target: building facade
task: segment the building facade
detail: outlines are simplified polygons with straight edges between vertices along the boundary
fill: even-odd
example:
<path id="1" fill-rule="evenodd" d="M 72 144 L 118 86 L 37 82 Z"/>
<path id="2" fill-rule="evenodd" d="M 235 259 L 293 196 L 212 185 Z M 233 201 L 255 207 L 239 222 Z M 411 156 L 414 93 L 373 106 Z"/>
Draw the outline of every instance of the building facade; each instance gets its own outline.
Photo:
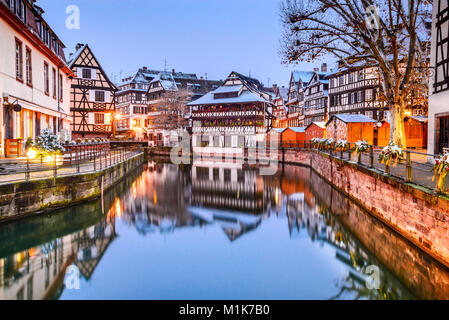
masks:
<path id="1" fill-rule="evenodd" d="M 288 126 L 291 127 L 299 127 L 304 125 L 304 107 L 305 97 L 304 92 L 308 84 L 312 78 L 315 72 L 309 71 L 292 71 L 289 84 L 287 103 L 286 101 L 287 110 Z"/>
<path id="2" fill-rule="evenodd" d="M 437 154 L 445 152 L 449 146 L 449 50 L 447 44 L 449 40 L 449 11 L 448 0 L 434 0 L 432 20 L 431 64 L 434 71 L 433 77 L 430 77 L 429 93 L 428 128 L 428 153 L 433 154 Z"/>
<path id="3" fill-rule="evenodd" d="M 1 49 L 0 62 L 0 156 L 18 156 L 24 153 L 25 141 L 30 138 L 34 140 L 41 134 L 42 130 L 49 128 L 56 134 L 61 132 L 70 133 L 70 78 L 73 74 L 66 64 L 64 53 L 64 45 L 42 17 L 44 11 L 30 0 L 0 0 L 0 45 Z"/>
<path id="4" fill-rule="evenodd" d="M 258 141 L 264 141 L 266 133 L 272 128 L 273 112 L 274 105 L 271 101 L 272 94 L 266 91 L 259 81 L 233 71 L 219 88 L 188 104 L 191 108 L 191 118 L 193 122 L 193 130 L 192 142 L 194 152 L 203 153 L 212 153 L 216 152 L 227 153 L 241 153 L 245 147 L 255 146 Z"/>
<path id="5" fill-rule="evenodd" d="M 311 122 L 322 122 L 328 120 L 328 82 L 326 73 L 322 73 L 315 72 L 312 78 L 308 84 L 304 91 L 304 123 L 301 125 L 307 127 Z"/>
<path id="6" fill-rule="evenodd" d="M 75 49 L 75 53 L 69 57 L 69 65 L 75 76 L 72 80 L 71 89 L 71 97 L 70 110 L 72 118 L 71 128 L 73 138 L 92 137 L 109 138 L 114 132 L 113 121 L 115 110 L 115 93 L 117 89 L 114 84 L 110 81 L 100 64 L 87 44 L 78 44 Z"/>
<path id="7" fill-rule="evenodd" d="M 287 116 L 288 114 L 287 110 L 286 103 L 288 99 L 288 88 L 284 87 L 285 86 L 279 87 L 274 84 L 273 88 L 275 95 L 273 102 L 274 106 L 273 116 L 274 114 L 273 128 L 288 128 L 288 120 Z"/>
<path id="8" fill-rule="evenodd" d="M 348 68 L 340 66 L 337 70 L 328 76 L 329 84 L 329 117 L 338 114 L 360 114 L 365 115 L 378 121 L 388 118 L 388 110 L 384 110 L 384 105 L 379 99 L 380 82 L 378 73 L 376 67 L 367 67 L 363 66 Z"/>
<path id="9" fill-rule="evenodd" d="M 151 110 L 150 105 L 154 105 L 156 99 L 150 93 L 150 102 L 147 94 L 150 88 L 150 83 L 161 74 L 171 73 L 166 71 L 153 70 L 143 67 L 136 72 L 133 76 L 123 79 L 121 83 L 117 85 L 118 91 L 116 94 L 116 107 L 117 111 L 121 116 L 121 120 L 117 122 L 117 133 L 134 138 L 147 140 L 149 136 L 148 128 L 153 114 L 148 115 Z M 208 80 L 202 77 L 198 78 L 196 74 L 178 72 L 173 69 L 171 75 L 178 89 L 186 89 L 190 91 L 192 100 L 197 99 L 206 93 L 217 88 L 221 83 L 220 81 Z"/>

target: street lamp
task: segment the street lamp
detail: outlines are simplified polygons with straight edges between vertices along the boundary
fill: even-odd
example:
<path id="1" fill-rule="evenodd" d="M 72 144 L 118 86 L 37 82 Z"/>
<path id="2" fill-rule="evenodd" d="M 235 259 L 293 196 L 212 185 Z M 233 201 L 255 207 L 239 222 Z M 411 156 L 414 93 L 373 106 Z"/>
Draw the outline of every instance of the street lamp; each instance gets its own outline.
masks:
<path id="1" fill-rule="evenodd" d="M 119 113 L 114 113 L 116 112 L 112 113 L 111 126 L 112 126 L 113 136 L 117 135 L 116 134 L 116 127 L 114 122 L 117 121 L 121 120 L 122 119 L 122 115 Z"/>

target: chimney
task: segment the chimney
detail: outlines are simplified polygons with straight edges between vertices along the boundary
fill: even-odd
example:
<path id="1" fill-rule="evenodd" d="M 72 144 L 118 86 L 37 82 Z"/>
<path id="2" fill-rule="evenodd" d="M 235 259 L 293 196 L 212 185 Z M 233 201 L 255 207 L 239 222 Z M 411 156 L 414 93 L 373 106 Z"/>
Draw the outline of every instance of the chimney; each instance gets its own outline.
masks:
<path id="1" fill-rule="evenodd" d="M 204 80 L 203 76 L 200 76 L 200 80 Z"/>
<path id="2" fill-rule="evenodd" d="M 327 63 L 323 63 L 321 67 L 321 72 L 323 73 L 327 73 Z"/>
<path id="3" fill-rule="evenodd" d="M 147 70 L 147 67 L 145 66 L 144 65 L 143 70 Z"/>
<path id="4" fill-rule="evenodd" d="M 77 51 L 82 47 L 85 45 L 81 43 L 76 44 L 76 48 L 75 46 L 76 51 Z"/>
<path id="5" fill-rule="evenodd" d="M 172 69 L 172 75 L 175 75 L 175 69 Z"/>
<path id="6" fill-rule="evenodd" d="M 314 68 L 313 71 L 315 72 L 319 72 L 319 68 Z"/>
<path id="7" fill-rule="evenodd" d="M 277 84 L 273 84 L 272 87 L 272 88 L 274 91 L 275 92 L 276 92 L 278 87 Z"/>

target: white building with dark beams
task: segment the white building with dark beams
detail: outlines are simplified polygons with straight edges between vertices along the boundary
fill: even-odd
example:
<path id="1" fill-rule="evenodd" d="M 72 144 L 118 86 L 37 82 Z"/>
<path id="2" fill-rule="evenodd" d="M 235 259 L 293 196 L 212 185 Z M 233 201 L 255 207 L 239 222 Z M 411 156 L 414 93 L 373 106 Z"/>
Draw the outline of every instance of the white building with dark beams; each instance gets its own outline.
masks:
<path id="1" fill-rule="evenodd" d="M 0 0 L 0 152 L 0 156 L 18 156 L 23 154 L 26 140 L 30 138 L 34 140 L 41 134 L 44 129 L 49 128 L 56 134 L 64 130 L 69 133 L 70 129 L 70 78 L 73 74 L 66 64 L 64 53 L 64 45 L 42 17 L 44 11 L 31 0 Z"/>
<path id="2" fill-rule="evenodd" d="M 194 153 L 218 153 L 233 154 L 242 153 L 245 147 L 255 146 L 258 141 L 264 141 L 266 133 L 272 128 L 273 112 L 272 94 L 266 91 L 259 81 L 236 72 L 232 72 L 227 78 L 222 86 L 187 105 L 191 107 L 192 131 L 193 135 L 192 140 Z"/>
<path id="3" fill-rule="evenodd" d="M 288 127 L 300 127 L 304 125 L 304 110 L 305 96 L 304 92 L 308 84 L 312 78 L 315 72 L 309 71 L 292 71 L 289 86 L 288 93 L 288 97 L 286 105 L 288 109 Z"/>
<path id="4" fill-rule="evenodd" d="M 340 65 L 335 71 L 328 76 L 329 84 L 329 117 L 335 114 L 362 114 L 379 121 L 388 118 L 388 110 L 383 109 L 384 103 L 380 102 L 378 98 L 378 94 L 380 89 L 380 83 L 378 73 L 376 67 L 357 66 L 349 68 Z"/>
<path id="5" fill-rule="evenodd" d="M 86 137 L 90 137 L 109 138 L 113 133 L 113 124 L 115 108 L 115 92 L 118 90 L 108 77 L 90 48 L 87 44 L 78 44 L 75 49 L 75 53 L 69 57 L 69 66 L 73 71 L 75 76 L 72 81 L 71 88 L 71 106 L 72 123 L 71 125 L 73 138 Z"/>
<path id="6" fill-rule="evenodd" d="M 449 11 L 448 0 L 434 0 L 433 4 L 432 27 L 431 67 L 434 68 L 433 77 L 430 77 L 429 96 L 429 105 L 428 116 L 429 120 L 428 137 L 428 153 L 433 154 L 444 153 L 449 147 Z"/>
<path id="7" fill-rule="evenodd" d="M 313 122 L 324 122 L 328 120 L 328 84 L 327 73 L 319 72 L 314 72 L 314 74 L 304 91 L 305 102 L 304 105 L 304 126 L 307 126 Z"/>

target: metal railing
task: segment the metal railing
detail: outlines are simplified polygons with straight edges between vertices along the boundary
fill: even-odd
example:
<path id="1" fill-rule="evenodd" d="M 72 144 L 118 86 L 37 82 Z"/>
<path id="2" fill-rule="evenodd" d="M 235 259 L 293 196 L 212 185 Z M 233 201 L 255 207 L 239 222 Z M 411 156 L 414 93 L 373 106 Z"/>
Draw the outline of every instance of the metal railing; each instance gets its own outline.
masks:
<path id="1" fill-rule="evenodd" d="M 136 146 L 123 147 L 114 149 L 78 147 L 74 146 L 63 155 L 49 156 L 39 156 L 33 159 L 27 158 L 16 158 L 0 159 L 0 184 L 23 181 L 29 181 L 35 179 L 52 178 L 76 175 L 76 174 L 93 173 L 103 170 L 125 161 L 143 152 L 142 147 Z"/>
<path id="2" fill-rule="evenodd" d="M 379 157 L 382 151 L 382 147 L 370 145 L 367 151 L 359 154 L 354 152 L 355 143 L 348 143 L 348 147 L 343 150 L 335 150 L 333 146 L 323 147 L 314 147 L 310 141 L 283 141 L 280 145 L 280 149 L 293 150 L 305 150 L 319 152 L 329 155 L 331 157 L 354 163 L 360 166 L 378 171 L 378 172 L 398 178 L 407 183 L 411 183 L 434 190 L 436 187 L 436 182 L 432 181 L 433 175 L 432 169 L 436 160 L 441 155 L 430 154 L 414 150 L 404 150 L 405 157 L 390 166 L 385 165 L 379 161 Z M 446 181 L 446 187 L 449 188 L 449 181 Z"/>

